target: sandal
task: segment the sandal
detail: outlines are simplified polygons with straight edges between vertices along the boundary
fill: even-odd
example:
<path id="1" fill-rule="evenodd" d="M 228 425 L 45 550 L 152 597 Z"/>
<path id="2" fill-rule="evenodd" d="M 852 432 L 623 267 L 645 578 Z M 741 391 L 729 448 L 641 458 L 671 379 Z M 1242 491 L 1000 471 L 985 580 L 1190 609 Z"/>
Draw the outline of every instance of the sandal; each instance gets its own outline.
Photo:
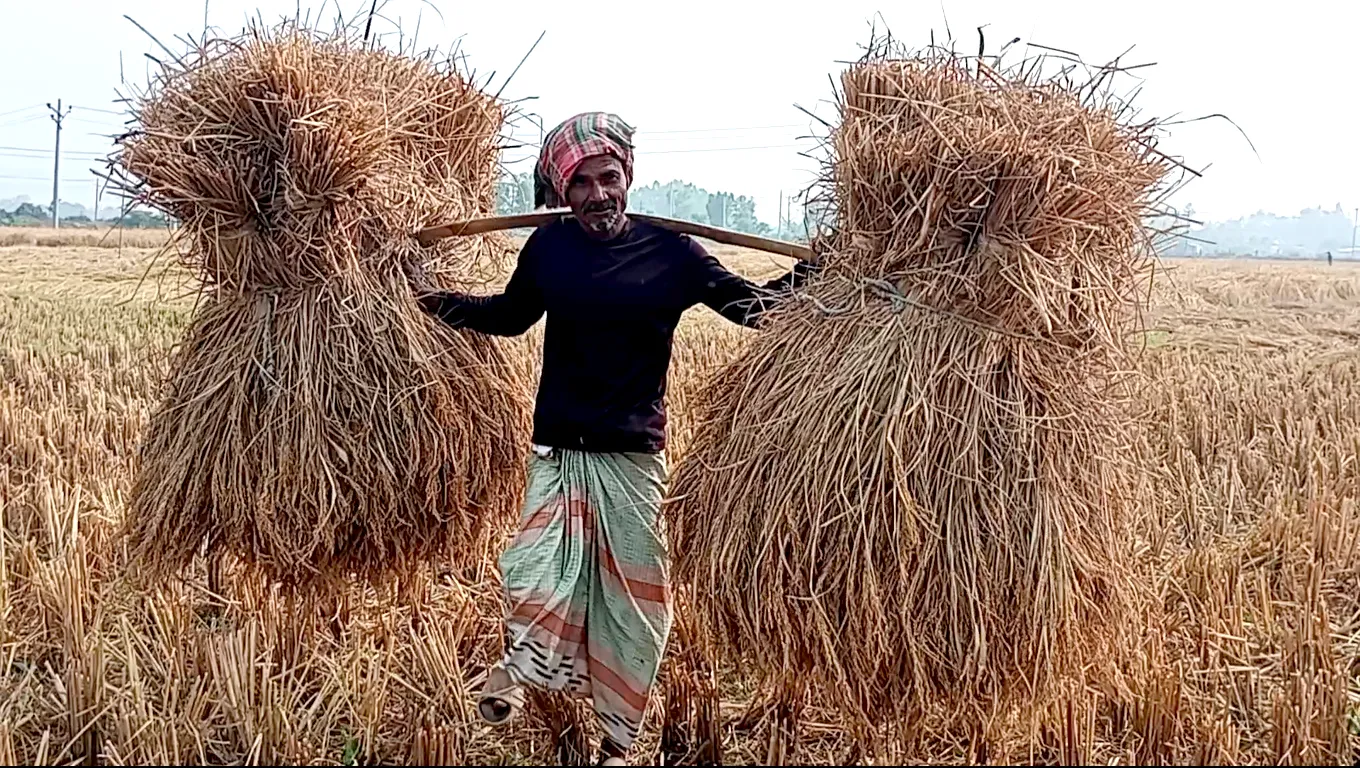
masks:
<path id="1" fill-rule="evenodd" d="M 498 665 L 490 671 L 478 699 L 478 713 L 485 722 L 494 726 L 500 726 L 510 722 L 524 705 L 524 696 L 522 688 L 515 682 L 504 668 Z"/>

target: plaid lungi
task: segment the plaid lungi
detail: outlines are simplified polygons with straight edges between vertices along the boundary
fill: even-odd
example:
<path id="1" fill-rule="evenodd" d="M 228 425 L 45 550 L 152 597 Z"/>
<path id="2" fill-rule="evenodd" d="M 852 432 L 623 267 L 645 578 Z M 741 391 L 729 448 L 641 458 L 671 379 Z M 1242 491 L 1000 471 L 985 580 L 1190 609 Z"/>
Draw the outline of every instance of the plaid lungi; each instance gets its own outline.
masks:
<path id="1" fill-rule="evenodd" d="M 631 453 L 604 454 L 555 449 L 550 454 L 531 457 L 527 495 L 519 531 L 499 561 L 510 607 L 507 618 L 508 652 L 500 664 L 517 684 L 570 693 L 590 700 L 602 726 L 615 744 L 627 749 L 637 737 L 673 621 L 667 554 L 660 516 L 666 469 L 662 455 Z"/>

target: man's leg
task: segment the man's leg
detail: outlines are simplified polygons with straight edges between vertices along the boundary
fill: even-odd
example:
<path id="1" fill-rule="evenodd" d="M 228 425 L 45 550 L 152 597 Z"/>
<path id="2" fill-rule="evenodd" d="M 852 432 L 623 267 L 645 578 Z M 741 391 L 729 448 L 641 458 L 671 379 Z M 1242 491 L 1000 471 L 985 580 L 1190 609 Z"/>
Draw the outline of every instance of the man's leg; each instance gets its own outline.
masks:
<path id="1" fill-rule="evenodd" d="M 605 737 L 602 743 L 602 759 L 622 759 L 637 737 L 673 621 L 665 536 L 660 524 L 660 505 L 664 494 L 665 466 L 663 457 L 638 454 L 610 454 L 591 457 L 593 468 L 589 496 L 596 519 L 590 592 L 587 640 L 592 702 Z"/>
<path id="2" fill-rule="evenodd" d="M 581 577 L 594 524 L 585 517 L 584 493 L 566 474 L 562 451 L 543 456 L 537 454 L 530 459 L 528 487 L 518 532 L 499 560 L 508 604 L 506 623 L 507 640 L 505 656 L 489 673 L 479 712 L 491 722 L 506 722 L 523 702 L 522 686 L 587 695 L 589 691 L 584 648 L 588 581 Z"/>

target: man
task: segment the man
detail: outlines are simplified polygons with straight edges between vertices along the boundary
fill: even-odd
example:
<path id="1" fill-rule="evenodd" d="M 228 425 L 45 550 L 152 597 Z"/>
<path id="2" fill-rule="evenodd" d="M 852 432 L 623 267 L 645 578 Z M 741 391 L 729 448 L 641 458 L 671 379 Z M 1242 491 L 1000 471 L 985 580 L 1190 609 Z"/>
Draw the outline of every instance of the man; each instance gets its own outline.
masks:
<path id="1" fill-rule="evenodd" d="M 759 288 L 726 270 L 693 239 L 627 218 L 625 208 L 633 170 L 632 128 L 615 115 L 588 112 L 568 120 L 546 137 L 535 173 L 536 205 L 569 206 L 574 214 L 538 229 L 527 239 L 505 292 L 487 297 L 419 291 L 422 307 L 455 327 L 504 336 L 521 334 L 547 314 L 526 497 L 519 532 L 499 560 L 509 601 L 507 653 L 489 674 L 478 709 L 491 724 L 507 722 L 523 703 L 521 685 L 564 691 L 590 699 L 605 734 L 601 746 L 602 763 L 621 765 L 638 732 L 672 622 L 668 561 L 659 513 L 666 478 L 664 393 L 674 331 L 684 310 L 701 302 L 733 321 L 752 327 L 780 290 L 799 286 L 810 268 L 806 266 Z"/>

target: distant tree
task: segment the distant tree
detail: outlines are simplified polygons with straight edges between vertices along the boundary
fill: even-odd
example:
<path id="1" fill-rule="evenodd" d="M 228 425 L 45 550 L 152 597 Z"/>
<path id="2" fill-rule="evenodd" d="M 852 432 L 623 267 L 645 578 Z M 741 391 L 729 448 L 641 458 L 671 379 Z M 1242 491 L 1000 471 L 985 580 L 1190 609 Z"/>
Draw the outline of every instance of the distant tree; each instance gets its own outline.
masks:
<path id="1" fill-rule="evenodd" d="M 710 194 L 706 209 L 706 214 L 710 224 L 717 226 L 726 227 L 726 210 L 725 205 L 726 201 L 724 193 Z"/>
<path id="2" fill-rule="evenodd" d="M 515 174 L 507 172 L 496 185 L 496 214 L 501 215 L 509 215 L 532 212 L 533 208 L 533 182 L 532 173 Z"/>
<path id="3" fill-rule="evenodd" d="M 629 193 L 629 208 L 637 212 L 670 217 L 700 223 L 710 223 L 708 208 L 709 200 L 709 192 L 688 183 L 677 180 L 664 185 L 656 182 L 646 186 L 635 186 Z"/>
<path id="4" fill-rule="evenodd" d="M 1188 235 L 1208 243 L 1202 246 L 1212 254 L 1245 254 L 1260 253 L 1270 255 L 1317 255 L 1349 245 L 1352 224 L 1343 212 L 1311 208 L 1289 217 L 1261 212 L 1229 221 L 1207 222 L 1202 226 L 1192 228 Z"/>
<path id="5" fill-rule="evenodd" d="M 121 226 L 125 228 L 144 228 L 148 229 L 169 227 L 170 222 L 166 217 L 160 214 L 144 210 L 133 210 L 126 213 L 121 220 Z"/>
<path id="6" fill-rule="evenodd" d="M 48 206 L 41 206 L 31 203 L 24 202 L 20 204 L 13 213 L 14 220 L 27 218 L 41 220 L 50 218 L 50 210 Z"/>
<path id="7" fill-rule="evenodd" d="M 730 193 L 721 192 L 710 195 L 707 207 L 708 220 L 711 224 L 722 227 L 731 227 L 730 222 L 733 209 L 733 197 Z"/>
<path id="8" fill-rule="evenodd" d="M 657 182 L 635 186 L 629 190 L 628 209 L 636 212 L 669 217 L 698 223 L 711 224 L 754 234 L 770 234 L 773 228 L 756 217 L 754 199 L 725 192 L 712 193 L 687 182 L 675 180 L 664 184 Z M 507 173 L 496 183 L 495 210 L 498 215 L 511 215 L 533 211 L 533 179 L 531 171 L 521 174 Z"/>
<path id="9" fill-rule="evenodd" d="M 786 236 L 794 239 L 805 240 L 809 232 L 813 234 L 824 233 L 835 227 L 836 221 L 836 209 L 834 200 L 827 195 L 819 194 L 811 196 L 805 203 L 801 219 L 796 227 L 792 223 L 785 222 Z"/>
<path id="10" fill-rule="evenodd" d="M 734 197 L 728 194 L 727 213 L 727 226 L 732 229 L 743 232 L 761 235 L 767 234 L 772 230 L 769 226 L 756 218 L 754 200 L 745 196 Z"/>

